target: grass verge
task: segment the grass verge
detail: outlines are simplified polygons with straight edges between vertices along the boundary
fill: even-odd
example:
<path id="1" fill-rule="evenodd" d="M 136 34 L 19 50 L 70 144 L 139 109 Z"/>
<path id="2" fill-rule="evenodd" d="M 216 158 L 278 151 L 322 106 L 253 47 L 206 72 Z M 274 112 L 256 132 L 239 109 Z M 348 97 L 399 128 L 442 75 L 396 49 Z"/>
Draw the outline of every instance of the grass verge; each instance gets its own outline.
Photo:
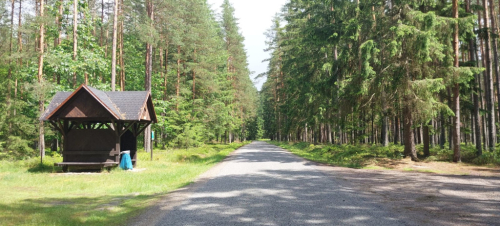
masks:
<path id="1" fill-rule="evenodd" d="M 384 162 L 401 160 L 403 157 L 404 147 L 400 145 L 394 145 L 392 144 L 387 147 L 383 147 L 378 145 L 363 144 L 357 145 L 316 145 L 304 142 L 295 143 L 268 141 L 270 143 L 281 147 L 288 150 L 293 153 L 304 158 L 317 162 L 334 165 L 353 168 L 380 169 L 387 169 L 387 164 L 383 164 Z M 470 165 L 480 166 L 495 167 L 500 166 L 500 151 L 488 152 L 483 152 L 482 156 L 476 158 L 475 148 L 469 145 L 461 145 L 461 149 L 462 161 Z M 420 160 L 424 162 L 452 162 L 453 151 L 436 147 L 430 150 L 430 156 L 426 158 L 423 157 L 423 149 L 422 145 L 417 145 L 417 150 Z M 424 169 L 416 171 L 430 172 L 431 170 Z"/>
<path id="2" fill-rule="evenodd" d="M 316 162 L 352 168 L 361 168 L 367 165 L 367 160 L 374 158 L 383 158 L 398 159 L 402 158 L 403 147 L 394 145 L 387 147 L 372 146 L 344 145 L 316 145 L 304 142 L 296 143 L 269 141 L 267 142 L 281 147 L 299 156 Z"/>
<path id="3" fill-rule="evenodd" d="M 222 160 L 231 152 L 247 143 L 235 143 L 228 145 L 207 145 L 197 148 L 170 150 L 155 150 L 153 161 L 150 161 L 149 153 L 139 152 L 138 156 L 139 160 L 136 168 L 143 168 L 143 171 L 135 172 L 130 172 L 114 169 L 109 172 L 82 174 L 66 174 L 58 167 L 53 167 L 53 163 L 63 160 L 58 156 L 48 157 L 44 160 L 44 164 L 39 164 L 39 159 L 33 159 L 21 161 L 0 161 L 0 193 L 2 197 L 0 201 L 0 225 L 122 225 L 130 218 L 138 214 L 143 209 L 153 204 L 161 195 L 190 184 L 195 178 Z"/>

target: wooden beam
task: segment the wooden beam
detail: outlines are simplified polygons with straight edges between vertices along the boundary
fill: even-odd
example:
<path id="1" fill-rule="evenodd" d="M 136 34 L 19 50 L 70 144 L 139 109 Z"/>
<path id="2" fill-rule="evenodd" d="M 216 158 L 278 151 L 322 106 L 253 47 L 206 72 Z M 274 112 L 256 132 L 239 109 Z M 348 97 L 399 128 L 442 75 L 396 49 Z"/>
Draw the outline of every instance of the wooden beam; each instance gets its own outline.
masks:
<path id="1" fill-rule="evenodd" d="M 115 156 L 120 154 L 119 152 L 113 151 L 64 151 L 63 154 L 68 155 L 104 155 Z"/>
<path id="2" fill-rule="evenodd" d="M 55 128 L 56 129 L 60 132 L 61 132 L 62 135 L 65 135 L 64 126 L 63 128 L 59 121 L 49 121 L 51 125 L 53 125 Z"/>
<path id="3" fill-rule="evenodd" d="M 127 126 L 120 132 L 120 136 L 121 136 L 129 129 L 137 122 L 132 122 L 127 125 L 129 126 Z"/>
<path id="4" fill-rule="evenodd" d="M 67 165 L 78 166 L 88 166 L 95 165 L 112 166 L 117 165 L 120 163 L 118 162 L 64 162 L 60 163 L 54 163 L 55 166 L 63 166 Z"/>
<path id="5" fill-rule="evenodd" d="M 116 128 L 117 128 L 115 125 L 115 123 L 113 119 L 109 125 L 111 127 L 109 128 L 116 132 Z"/>
<path id="6" fill-rule="evenodd" d="M 121 151 L 121 145 L 120 147 L 121 141 L 121 134 L 120 136 L 118 129 L 121 128 L 117 126 L 119 125 L 116 125 L 116 129 L 115 132 L 116 136 L 115 140 L 116 138 L 115 152 L 116 152 L 120 153 Z M 115 158 L 116 163 L 117 162 L 120 162 L 120 154 L 118 154 Z"/>
<path id="7" fill-rule="evenodd" d="M 142 128 L 138 131 L 136 136 L 143 132 L 152 122 L 147 122 L 143 128 Z"/>
<path id="8" fill-rule="evenodd" d="M 67 130 L 66 125 L 67 127 L 67 123 L 66 121 L 62 121 L 60 120 L 56 122 L 58 125 L 60 129 L 61 127 L 61 133 L 64 137 L 66 135 L 68 131 Z"/>
<path id="9" fill-rule="evenodd" d="M 135 123 L 133 126 L 133 130 L 132 130 L 134 137 L 137 137 L 138 133 L 137 135 L 138 127 L 138 123 Z"/>

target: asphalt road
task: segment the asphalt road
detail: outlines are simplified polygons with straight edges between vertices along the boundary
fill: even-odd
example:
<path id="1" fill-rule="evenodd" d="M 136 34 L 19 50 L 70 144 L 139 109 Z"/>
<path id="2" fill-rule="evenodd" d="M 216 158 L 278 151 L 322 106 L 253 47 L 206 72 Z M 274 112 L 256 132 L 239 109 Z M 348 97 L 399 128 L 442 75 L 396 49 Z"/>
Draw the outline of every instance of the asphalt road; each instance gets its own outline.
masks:
<path id="1" fill-rule="evenodd" d="M 387 207 L 368 197 L 358 193 L 344 182 L 320 171 L 314 164 L 277 147 L 263 142 L 255 142 L 239 149 L 221 164 L 203 181 L 200 181 L 174 200 L 168 198 L 165 205 L 151 212 L 148 218 L 135 223 L 149 225 L 301 225 L 412 225 L 400 218 Z"/>

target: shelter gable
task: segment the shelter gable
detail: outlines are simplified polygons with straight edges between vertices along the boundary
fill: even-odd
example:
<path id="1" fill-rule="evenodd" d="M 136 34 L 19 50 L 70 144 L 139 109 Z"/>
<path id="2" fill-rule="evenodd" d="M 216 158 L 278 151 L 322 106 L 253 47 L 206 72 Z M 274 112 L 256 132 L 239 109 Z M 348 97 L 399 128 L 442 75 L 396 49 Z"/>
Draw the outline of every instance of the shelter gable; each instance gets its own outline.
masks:
<path id="1" fill-rule="evenodd" d="M 92 95 L 85 91 L 81 89 L 74 95 L 59 109 L 55 113 L 51 118 L 115 118 L 112 114 L 97 101 Z"/>

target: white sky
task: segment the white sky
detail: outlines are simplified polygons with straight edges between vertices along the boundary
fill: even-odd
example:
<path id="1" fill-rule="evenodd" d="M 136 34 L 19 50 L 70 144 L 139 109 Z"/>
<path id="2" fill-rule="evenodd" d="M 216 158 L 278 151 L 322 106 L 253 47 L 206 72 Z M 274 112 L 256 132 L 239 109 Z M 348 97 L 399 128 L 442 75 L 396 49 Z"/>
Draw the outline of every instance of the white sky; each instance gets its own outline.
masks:
<path id="1" fill-rule="evenodd" d="M 281 8 L 288 0 L 229 0 L 235 9 L 235 16 L 238 20 L 240 31 L 243 35 L 246 41 L 244 42 L 248 57 L 250 71 L 255 72 L 250 76 L 253 81 L 255 76 L 266 71 L 267 69 L 267 62 L 261 62 L 265 59 L 269 58 L 269 53 L 263 52 L 266 47 L 265 42 L 266 38 L 265 37 L 264 32 L 271 27 L 273 18 L 275 14 L 281 12 Z M 216 13 L 220 14 L 220 7 L 224 0 L 207 0 L 208 4 L 210 4 Z M 255 85 L 259 91 L 266 79 L 262 78 L 258 81 L 254 81 Z"/>

